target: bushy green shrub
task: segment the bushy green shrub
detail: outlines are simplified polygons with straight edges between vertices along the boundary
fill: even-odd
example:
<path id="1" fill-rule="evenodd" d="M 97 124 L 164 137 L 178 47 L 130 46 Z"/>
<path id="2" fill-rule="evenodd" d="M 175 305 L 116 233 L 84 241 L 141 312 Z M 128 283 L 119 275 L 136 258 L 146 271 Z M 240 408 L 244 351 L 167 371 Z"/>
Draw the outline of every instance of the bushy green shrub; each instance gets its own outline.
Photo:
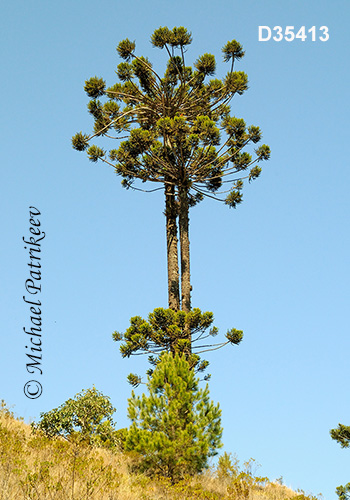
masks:
<path id="1" fill-rule="evenodd" d="M 118 444 L 117 434 L 112 417 L 115 410 L 110 401 L 109 397 L 105 396 L 94 387 L 77 394 L 73 399 L 69 399 L 59 407 L 45 413 L 40 414 L 41 420 L 37 423 L 32 423 L 32 427 L 33 431 L 42 431 L 46 436 L 51 437 L 60 436 L 72 440 L 72 439 L 83 440 L 90 444 L 101 446 L 113 447 Z"/>

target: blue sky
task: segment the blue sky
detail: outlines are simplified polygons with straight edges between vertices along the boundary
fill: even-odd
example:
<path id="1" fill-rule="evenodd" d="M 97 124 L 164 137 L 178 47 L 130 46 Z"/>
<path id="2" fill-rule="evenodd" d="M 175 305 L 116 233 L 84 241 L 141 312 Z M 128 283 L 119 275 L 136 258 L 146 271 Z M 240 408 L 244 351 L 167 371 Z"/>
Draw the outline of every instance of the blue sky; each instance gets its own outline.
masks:
<path id="1" fill-rule="evenodd" d="M 212 52 L 218 60 L 218 78 L 227 71 L 221 60 L 221 47 L 230 39 L 241 41 L 247 54 L 237 68 L 248 73 L 250 90 L 232 101 L 232 113 L 263 129 L 263 139 L 272 149 L 271 161 L 264 163 L 262 177 L 244 189 L 244 202 L 234 211 L 209 199 L 191 210 L 191 272 L 194 306 L 213 311 L 222 336 L 231 326 L 245 330 L 242 345 L 210 354 L 211 398 L 222 406 L 225 451 L 236 453 L 243 462 L 253 456 L 262 466 L 259 473 L 273 479 L 283 476 L 285 484 L 315 494 L 322 493 L 327 500 L 335 498 L 334 488 L 349 481 L 350 454 L 330 439 L 328 430 L 340 423 L 350 424 L 350 404 L 348 395 L 350 338 L 348 334 L 349 271 L 348 189 L 350 178 L 346 148 L 348 127 L 349 38 L 348 23 L 350 8 L 346 0 L 324 1 L 179 1 L 175 3 L 154 0 L 53 2 L 16 0 L 2 7 L 0 38 L 2 47 L 1 203 L 2 223 L 2 330 L 1 397 L 28 422 L 94 384 L 113 400 L 118 426 L 127 427 L 126 406 L 131 390 L 125 379 L 130 371 L 144 373 L 147 361 L 139 359 L 123 360 L 111 335 L 114 330 L 125 331 L 132 315 L 146 316 L 153 308 L 167 305 L 165 236 L 162 193 L 146 194 L 123 190 L 112 169 L 91 162 L 71 148 L 71 136 L 79 131 L 90 132 L 92 124 L 86 109 L 88 100 L 82 88 L 86 79 L 97 74 L 113 85 L 118 58 L 115 49 L 119 41 L 127 37 L 137 42 L 137 53 L 148 56 L 160 70 L 165 66 L 166 55 L 149 44 L 150 34 L 160 26 L 186 26 L 194 36 L 186 60 L 193 62 L 201 53 Z M 36 400 L 27 399 L 22 391 L 27 378 L 23 327 L 30 322 L 28 306 L 23 301 L 29 258 L 21 237 L 29 235 L 29 206 L 38 207 L 45 236 L 42 245 L 43 395 Z M 258 26 L 329 27 L 329 41 L 258 42 Z"/>

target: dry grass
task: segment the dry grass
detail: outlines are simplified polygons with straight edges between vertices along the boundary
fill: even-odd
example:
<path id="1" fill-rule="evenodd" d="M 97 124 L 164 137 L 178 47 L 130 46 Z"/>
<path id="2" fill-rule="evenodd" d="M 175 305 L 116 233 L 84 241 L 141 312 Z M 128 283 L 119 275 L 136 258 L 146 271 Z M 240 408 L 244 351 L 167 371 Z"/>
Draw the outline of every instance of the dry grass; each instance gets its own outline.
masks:
<path id="1" fill-rule="evenodd" d="M 242 472 L 236 467 L 237 462 L 228 469 L 222 467 L 208 471 L 201 475 L 189 478 L 175 485 L 163 478 L 153 479 L 130 472 L 130 466 L 134 458 L 121 452 L 116 453 L 106 449 L 93 448 L 83 444 L 68 442 L 62 439 L 49 439 L 38 434 L 32 435 L 30 426 L 14 418 L 11 412 L 2 410 L 0 414 L 0 500 L 222 500 L 288 500 L 293 498 L 297 500 L 315 500 L 314 498 L 298 494 L 282 485 L 271 482 L 266 478 L 257 478 L 248 471 Z"/>

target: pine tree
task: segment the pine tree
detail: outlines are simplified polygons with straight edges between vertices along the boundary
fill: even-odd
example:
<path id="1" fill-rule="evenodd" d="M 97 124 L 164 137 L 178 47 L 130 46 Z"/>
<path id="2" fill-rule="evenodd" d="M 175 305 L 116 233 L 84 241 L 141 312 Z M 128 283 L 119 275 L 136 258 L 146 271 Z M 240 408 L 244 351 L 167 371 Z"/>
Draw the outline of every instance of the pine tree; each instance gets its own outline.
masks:
<path id="1" fill-rule="evenodd" d="M 220 419 L 221 410 L 210 401 L 208 385 L 204 390 L 198 388 L 198 380 L 185 358 L 168 353 L 164 353 L 147 384 L 149 395 L 136 396 L 134 392 L 129 400 L 128 416 L 133 422 L 126 436 L 125 449 L 139 453 L 140 459 L 137 468 L 142 472 L 152 475 L 159 475 L 169 478 L 174 482 L 180 480 L 187 474 L 199 473 L 208 466 L 208 459 L 217 454 L 217 450 L 221 445 L 222 428 Z"/>
<path id="2" fill-rule="evenodd" d="M 252 151 L 253 155 L 243 149 L 260 142 L 261 132 L 258 126 L 246 126 L 244 120 L 230 115 L 229 103 L 235 95 L 241 95 L 248 87 L 248 77 L 243 71 L 233 71 L 235 62 L 240 60 L 244 54 L 242 46 L 235 40 L 228 42 L 222 49 L 224 61 L 231 65 L 227 74 L 223 79 L 208 79 L 215 74 L 216 62 L 212 54 L 205 53 L 194 62 L 193 67 L 186 65 L 185 57 L 186 47 L 192 43 L 192 35 L 183 27 L 176 27 L 171 30 L 166 27 L 161 27 L 152 34 L 151 41 L 153 46 L 165 50 L 169 58 L 164 76 L 160 76 L 146 57 L 135 55 L 135 43 L 127 39 L 120 42 L 117 48 L 118 54 L 124 61 L 117 68 L 119 82 L 107 89 L 104 79 L 95 76 L 87 80 L 84 88 L 91 100 L 87 106 L 94 119 L 94 133 L 89 135 L 80 132 L 72 138 L 73 147 L 80 151 L 86 150 L 90 160 L 94 162 L 100 160 L 114 168 L 116 173 L 123 178 L 122 185 L 127 188 L 139 189 L 134 186 L 135 180 L 155 182 L 164 185 L 167 245 L 168 279 L 168 306 L 176 312 L 180 308 L 186 312 L 191 311 L 190 255 L 189 246 L 189 209 L 206 197 L 218 199 L 234 209 L 242 200 L 243 179 L 252 180 L 260 175 L 261 169 L 258 163 L 270 157 L 269 146 L 263 145 Z M 103 136 L 105 140 L 119 141 L 119 146 L 108 151 L 91 143 L 92 139 Z M 181 302 L 180 297 L 178 254 L 178 228 L 180 241 L 181 285 Z M 223 184 L 227 184 L 228 189 L 224 189 L 220 194 Z M 103 104 L 100 97 L 107 98 Z"/>

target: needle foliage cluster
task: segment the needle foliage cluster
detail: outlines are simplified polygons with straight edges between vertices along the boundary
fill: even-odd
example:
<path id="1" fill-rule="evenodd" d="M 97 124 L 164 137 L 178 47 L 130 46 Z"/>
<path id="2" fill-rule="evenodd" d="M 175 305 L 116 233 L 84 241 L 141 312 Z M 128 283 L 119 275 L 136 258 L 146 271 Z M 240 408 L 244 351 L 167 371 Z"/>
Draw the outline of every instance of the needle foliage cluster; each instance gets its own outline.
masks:
<path id="1" fill-rule="evenodd" d="M 149 181 L 187 187 L 190 204 L 195 204 L 206 196 L 214 196 L 225 182 L 229 184 L 220 199 L 233 208 L 242 201 L 243 179 L 253 180 L 261 174 L 260 162 L 269 158 L 271 149 L 264 144 L 254 149 L 252 154 L 244 150 L 250 144 L 254 145 L 260 142 L 262 134 L 259 127 L 246 125 L 245 121 L 230 114 L 230 102 L 234 96 L 243 94 L 248 89 L 248 76 L 242 71 L 234 71 L 234 65 L 245 55 L 241 44 L 235 40 L 229 42 L 222 48 L 223 60 L 230 65 L 224 78 L 212 78 L 216 71 L 216 60 L 214 55 L 206 53 L 199 57 L 192 65 L 188 65 L 185 56 L 193 36 L 183 27 L 176 27 L 171 30 L 166 27 L 159 27 L 151 37 L 152 45 L 167 52 L 168 60 L 163 77 L 157 72 L 147 57 L 137 55 L 135 42 L 125 39 L 118 44 L 117 51 L 122 61 L 117 67 L 116 73 L 119 81 L 108 88 L 103 78 L 95 76 L 86 81 L 84 89 L 90 99 L 88 109 L 94 121 L 93 133 L 87 134 L 79 132 L 72 139 L 73 147 L 79 151 L 86 151 L 89 159 L 94 162 L 101 160 L 114 168 L 116 173 L 122 177 L 123 187 L 130 188 L 138 178 L 142 182 Z M 118 146 L 107 149 L 91 142 L 98 137 L 117 141 Z"/>
<path id="2" fill-rule="evenodd" d="M 139 316 L 131 317 L 130 326 L 124 333 L 114 332 L 113 337 L 115 341 L 122 341 L 120 351 L 123 357 L 146 354 L 151 365 L 156 367 L 161 353 L 168 352 L 175 354 L 185 355 L 190 367 L 199 372 L 204 372 L 210 363 L 200 358 L 199 353 L 221 348 L 227 344 L 238 345 L 243 338 L 243 331 L 232 328 L 225 333 L 226 341 L 213 344 L 206 339 L 215 337 L 218 333 L 218 328 L 212 325 L 214 317 L 212 312 L 203 312 L 198 308 L 193 308 L 190 312 L 180 311 L 175 311 L 171 309 L 157 308 L 148 315 L 148 321 Z M 131 373 L 127 379 L 133 386 L 137 386 L 141 381 L 141 377 Z M 207 374 L 204 379 L 208 381 L 211 375 Z M 147 373 L 151 375 L 154 371 L 150 368 Z M 190 343 L 188 332 L 190 332 Z"/>
<path id="3" fill-rule="evenodd" d="M 139 453 L 141 457 L 137 467 L 142 472 L 152 475 L 160 475 L 170 479 L 174 482 L 181 480 L 188 474 L 193 475 L 208 467 L 208 459 L 217 454 L 217 449 L 222 446 L 221 410 L 209 398 L 209 390 L 208 385 L 203 389 L 199 389 L 199 381 L 185 358 L 164 352 L 147 384 L 149 395 L 136 396 L 134 392 L 129 400 L 128 415 L 132 423 L 126 438 L 125 449 Z"/>

